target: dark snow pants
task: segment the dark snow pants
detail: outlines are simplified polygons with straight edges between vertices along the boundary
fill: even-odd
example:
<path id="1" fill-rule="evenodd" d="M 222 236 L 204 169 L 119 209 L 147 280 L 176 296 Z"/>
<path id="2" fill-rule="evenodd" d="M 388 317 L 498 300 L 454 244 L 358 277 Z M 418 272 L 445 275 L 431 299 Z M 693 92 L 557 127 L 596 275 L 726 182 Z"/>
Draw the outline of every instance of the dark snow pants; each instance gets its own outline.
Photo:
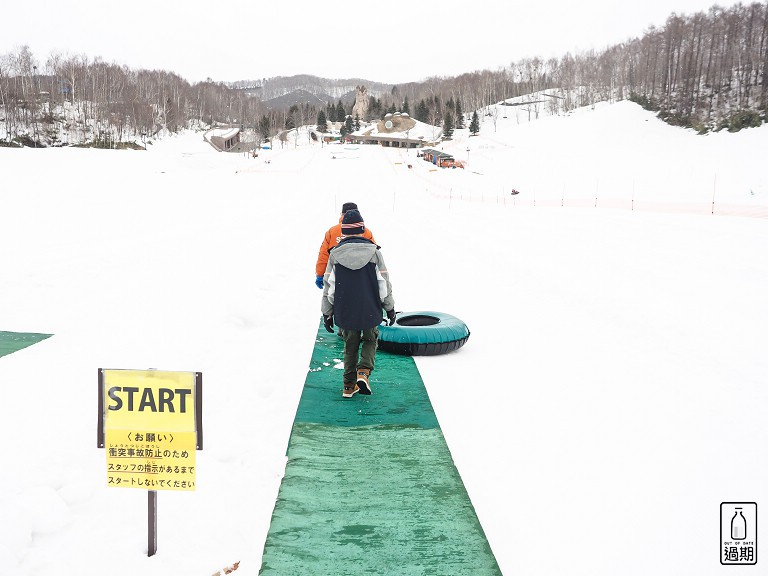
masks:
<path id="1" fill-rule="evenodd" d="M 344 328 L 342 331 L 342 337 L 345 343 L 344 352 L 344 367 L 343 382 L 346 384 L 355 384 L 357 377 L 357 368 L 367 368 L 372 371 L 374 368 L 377 345 L 377 341 L 379 332 L 378 325 L 372 328 L 364 330 L 352 330 Z"/>

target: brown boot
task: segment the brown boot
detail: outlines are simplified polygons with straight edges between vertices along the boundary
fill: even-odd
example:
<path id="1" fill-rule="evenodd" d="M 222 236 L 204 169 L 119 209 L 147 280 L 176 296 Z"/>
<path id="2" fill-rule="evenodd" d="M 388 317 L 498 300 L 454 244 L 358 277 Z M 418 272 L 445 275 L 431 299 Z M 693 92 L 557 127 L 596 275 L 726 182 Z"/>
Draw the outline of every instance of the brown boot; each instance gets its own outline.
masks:
<path id="1" fill-rule="evenodd" d="M 371 371 L 370 369 L 362 367 L 358 367 L 357 374 L 357 385 L 359 388 L 359 392 L 364 395 L 370 395 L 371 391 L 369 379 Z"/>
<path id="2" fill-rule="evenodd" d="M 345 383 L 344 386 L 342 396 L 345 398 L 350 398 L 360 390 L 357 384 L 353 383 Z"/>

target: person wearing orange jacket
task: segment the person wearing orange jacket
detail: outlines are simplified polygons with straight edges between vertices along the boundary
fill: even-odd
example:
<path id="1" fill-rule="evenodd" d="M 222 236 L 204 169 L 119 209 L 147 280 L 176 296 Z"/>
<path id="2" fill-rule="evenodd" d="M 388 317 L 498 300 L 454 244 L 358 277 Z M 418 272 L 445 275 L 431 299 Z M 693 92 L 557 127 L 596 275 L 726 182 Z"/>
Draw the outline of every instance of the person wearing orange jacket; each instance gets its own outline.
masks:
<path id="1" fill-rule="evenodd" d="M 320 247 L 316 264 L 316 275 L 315 284 L 319 289 L 323 290 L 323 277 L 325 273 L 331 249 L 335 248 L 342 239 L 341 224 L 345 213 L 349 211 L 358 209 L 356 203 L 351 202 L 343 203 L 341 215 L 338 223 L 326 231 L 323 241 Z M 375 240 L 371 231 L 366 227 L 362 236 L 375 244 Z"/>

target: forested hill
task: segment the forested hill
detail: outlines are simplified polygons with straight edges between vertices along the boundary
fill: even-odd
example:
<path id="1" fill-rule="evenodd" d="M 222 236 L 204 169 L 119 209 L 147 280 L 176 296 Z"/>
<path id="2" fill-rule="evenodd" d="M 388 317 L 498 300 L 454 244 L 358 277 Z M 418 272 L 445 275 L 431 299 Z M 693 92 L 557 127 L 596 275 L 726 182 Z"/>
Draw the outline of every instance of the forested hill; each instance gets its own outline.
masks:
<path id="1" fill-rule="evenodd" d="M 725 129 L 735 130 L 764 123 L 768 116 L 768 3 L 737 4 L 727 9 L 716 7 L 691 15 L 671 14 L 662 26 L 651 26 L 640 36 L 602 50 L 569 55 L 545 60 L 535 57 L 526 58 L 494 71 L 473 71 L 454 77 L 434 77 L 395 86 L 360 79 L 330 80 L 307 75 L 231 83 L 208 81 L 191 84 L 171 71 L 139 70 L 93 58 L 52 54 L 41 60 L 26 47 L 0 55 L 0 144 L 29 143 L 51 145 L 81 142 L 102 142 L 108 145 L 192 125 L 237 124 L 273 134 L 287 127 L 314 121 L 323 104 L 305 99 L 291 105 L 290 91 L 299 89 L 322 98 L 340 99 L 337 104 L 329 100 L 326 105 L 349 114 L 351 107 L 339 96 L 355 85 L 365 85 L 371 100 L 370 115 L 377 118 L 390 111 L 418 111 L 425 121 L 441 125 L 449 111 L 469 113 L 510 98 L 543 90 L 559 90 L 556 114 L 604 100 L 631 99 L 659 113 L 667 122 L 704 131 Z M 281 96 L 286 104 L 279 108 L 266 105 L 266 100 Z"/>
<path id="2" fill-rule="evenodd" d="M 259 97 L 262 101 L 266 101 L 280 98 L 288 94 L 301 90 L 326 100 L 330 99 L 335 100 L 353 94 L 358 86 L 365 85 L 370 95 L 380 96 L 391 90 L 392 85 L 372 81 L 368 79 L 355 78 L 349 79 L 331 79 L 303 74 L 292 76 L 281 76 L 256 80 L 245 80 L 231 83 L 232 88 L 244 89 Z"/>

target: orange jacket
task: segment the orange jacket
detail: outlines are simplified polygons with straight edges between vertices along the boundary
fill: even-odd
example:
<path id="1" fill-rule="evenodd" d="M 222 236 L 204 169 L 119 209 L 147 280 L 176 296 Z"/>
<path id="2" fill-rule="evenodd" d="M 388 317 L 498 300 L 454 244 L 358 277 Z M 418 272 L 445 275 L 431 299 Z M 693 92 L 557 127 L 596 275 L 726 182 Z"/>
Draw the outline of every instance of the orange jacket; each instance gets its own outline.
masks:
<path id="1" fill-rule="evenodd" d="M 323 241 L 319 250 L 316 266 L 316 276 L 323 276 L 325 272 L 331 249 L 338 245 L 342 238 L 341 229 L 342 215 L 339 219 L 339 223 L 335 225 L 326 231 Z M 375 243 L 371 230 L 366 226 L 362 237 L 370 240 Z"/>

